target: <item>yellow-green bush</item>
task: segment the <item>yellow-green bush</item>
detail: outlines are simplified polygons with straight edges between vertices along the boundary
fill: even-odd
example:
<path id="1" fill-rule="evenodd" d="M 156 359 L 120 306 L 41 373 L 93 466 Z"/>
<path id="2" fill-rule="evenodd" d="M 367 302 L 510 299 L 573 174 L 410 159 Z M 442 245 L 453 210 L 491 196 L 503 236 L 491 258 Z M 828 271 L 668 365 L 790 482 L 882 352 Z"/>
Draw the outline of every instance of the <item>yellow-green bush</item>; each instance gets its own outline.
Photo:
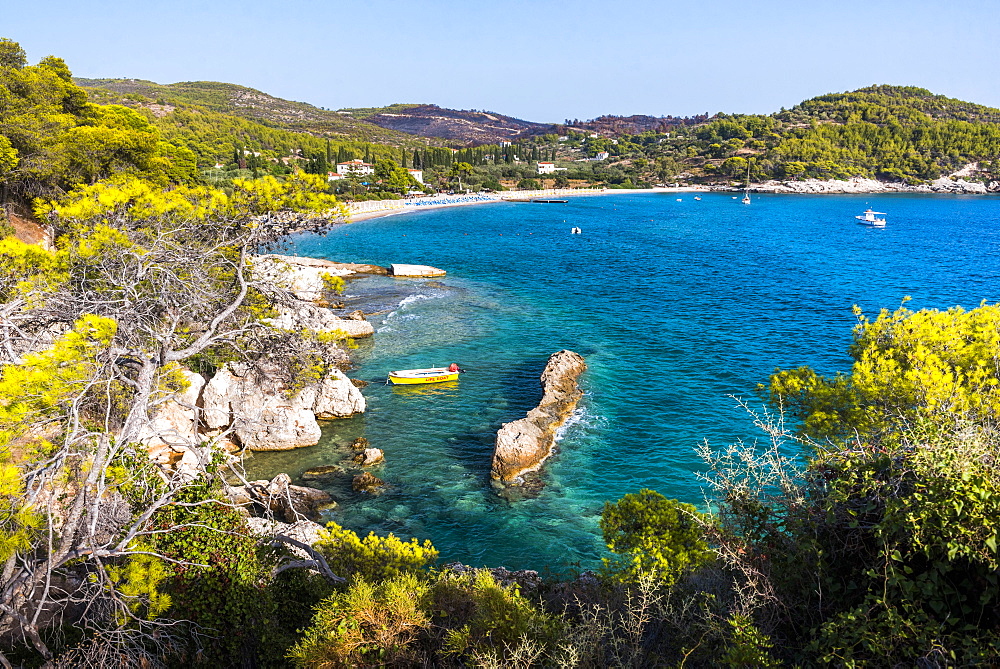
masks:
<path id="1" fill-rule="evenodd" d="M 441 575 L 431 588 L 436 624 L 445 629 L 442 647 L 443 653 L 468 661 L 485 655 L 502 656 L 528 641 L 543 650 L 553 650 L 565 625 L 559 618 L 544 611 L 541 606 L 525 598 L 516 586 L 506 586 L 499 583 L 488 570 L 479 570 L 470 573 L 458 574 L 447 572 Z"/>
<path id="2" fill-rule="evenodd" d="M 428 539 L 421 544 L 415 537 L 403 542 L 391 533 L 384 538 L 371 532 L 365 539 L 331 521 L 321 533 L 321 539 L 314 545 L 325 557 L 333 572 L 341 576 L 361 578 L 374 581 L 421 570 L 435 561 L 439 554 Z"/>
<path id="3" fill-rule="evenodd" d="M 353 580 L 347 590 L 334 594 L 319 604 L 311 626 L 305 631 L 305 635 L 289 652 L 288 656 L 298 667 L 329 668 L 368 666 L 413 666 L 416 651 L 411 647 L 418 635 L 430 626 L 430 617 L 426 610 L 428 606 L 429 588 L 414 575 L 402 573 L 376 583 L 361 579 Z"/>

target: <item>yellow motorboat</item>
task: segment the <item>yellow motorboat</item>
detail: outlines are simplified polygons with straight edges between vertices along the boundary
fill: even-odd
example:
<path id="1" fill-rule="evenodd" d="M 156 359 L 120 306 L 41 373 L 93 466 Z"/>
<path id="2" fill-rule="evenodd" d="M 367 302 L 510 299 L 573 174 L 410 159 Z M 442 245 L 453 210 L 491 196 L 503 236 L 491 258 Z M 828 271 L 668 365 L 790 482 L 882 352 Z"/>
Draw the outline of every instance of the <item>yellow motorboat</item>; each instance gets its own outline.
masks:
<path id="1" fill-rule="evenodd" d="M 434 383 L 457 380 L 461 371 L 443 368 L 429 368 L 421 369 L 401 370 L 390 372 L 388 377 L 388 381 L 396 385 L 423 384 Z"/>

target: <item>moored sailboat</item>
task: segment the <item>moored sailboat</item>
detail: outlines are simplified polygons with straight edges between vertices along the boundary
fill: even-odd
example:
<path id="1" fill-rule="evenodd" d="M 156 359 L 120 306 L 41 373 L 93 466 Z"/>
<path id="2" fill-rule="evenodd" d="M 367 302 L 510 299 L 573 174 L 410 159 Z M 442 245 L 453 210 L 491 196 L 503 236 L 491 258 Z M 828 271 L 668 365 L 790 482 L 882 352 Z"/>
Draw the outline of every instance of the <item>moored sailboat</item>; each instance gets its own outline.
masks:
<path id="1" fill-rule="evenodd" d="M 748 163 L 746 180 L 743 198 L 741 203 L 746 205 L 751 203 L 750 192 L 750 166 L 751 168 L 750 159 L 746 162 Z"/>

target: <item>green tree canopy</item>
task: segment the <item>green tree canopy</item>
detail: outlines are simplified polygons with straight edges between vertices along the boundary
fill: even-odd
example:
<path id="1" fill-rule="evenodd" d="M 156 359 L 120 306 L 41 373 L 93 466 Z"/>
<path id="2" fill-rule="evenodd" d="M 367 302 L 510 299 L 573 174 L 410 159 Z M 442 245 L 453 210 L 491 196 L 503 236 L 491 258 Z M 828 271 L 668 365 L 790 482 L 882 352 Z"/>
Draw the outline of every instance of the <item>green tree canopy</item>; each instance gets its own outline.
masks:
<path id="1" fill-rule="evenodd" d="M 825 378 L 807 367 L 773 373 L 768 389 L 771 404 L 785 406 L 801 423 L 802 432 L 813 439 L 842 441 L 856 435 L 876 437 L 927 421 L 945 423 L 991 419 L 1000 414 L 1000 306 L 984 304 L 969 311 L 957 307 L 944 311 L 930 309 L 914 312 L 902 307 L 894 312 L 883 310 L 873 322 L 856 310 L 859 320 L 849 352 L 854 362 L 850 373 Z"/>

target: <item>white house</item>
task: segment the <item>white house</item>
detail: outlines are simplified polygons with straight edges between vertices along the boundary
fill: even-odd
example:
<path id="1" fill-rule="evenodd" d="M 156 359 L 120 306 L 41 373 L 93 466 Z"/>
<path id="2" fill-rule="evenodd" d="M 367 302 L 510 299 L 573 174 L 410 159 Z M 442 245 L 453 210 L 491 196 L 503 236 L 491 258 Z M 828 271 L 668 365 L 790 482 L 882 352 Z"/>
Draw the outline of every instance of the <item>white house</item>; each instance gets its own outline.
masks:
<path id="1" fill-rule="evenodd" d="M 554 173 L 556 169 L 555 163 L 549 162 L 537 162 L 537 168 L 538 174 L 547 174 Z"/>
<path id="2" fill-rule="evenodd" d="M 411 177 L 415 179 L 419 183 L 424 184 L 423 177 L 423 171 L 420 169 L 416 169 L 408 168 L 407 171 Z"/>
<path id="3" fill-rule="evenodd" d="M 607 160 L 609 157 L 609 153 L 607 152 L 600 152 L 595 155 L 594 160 L 599 161 L 603 160 Z"/>
<path id="4" fill-rule="evenodd" d="M 332 181 L 341 180 L 345 178 L 345 176 L 341 174 L 334 172 L 328 172 L 328 181 Z"/>
<path id="5" fill-rule="evenodd" d="M 365 162 L 359 158 L 342 163 L 337 163 L 336 168 L 337 174 L 344 175 L 352 174 L 359 175 L 372 174 L 374 171 L 374 166 Z"/>

